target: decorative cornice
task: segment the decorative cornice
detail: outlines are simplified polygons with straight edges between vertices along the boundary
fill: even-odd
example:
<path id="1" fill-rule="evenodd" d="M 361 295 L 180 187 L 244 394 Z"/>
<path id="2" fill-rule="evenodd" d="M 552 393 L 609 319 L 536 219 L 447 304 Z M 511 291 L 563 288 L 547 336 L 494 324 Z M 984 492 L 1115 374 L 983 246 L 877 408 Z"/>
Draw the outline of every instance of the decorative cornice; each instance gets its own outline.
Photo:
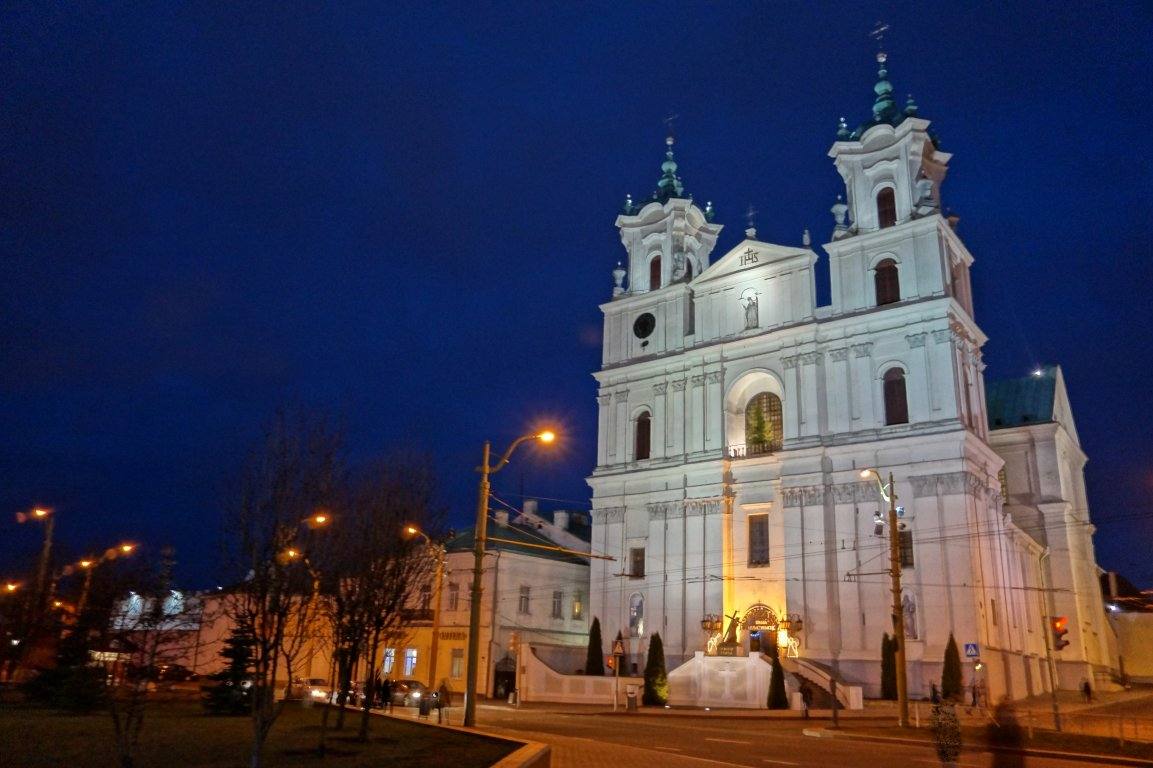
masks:
<path id="1" fill-rule="evenodd" d="M 594 523 L 602 524 L 610 522 L 619 522 L 624 520 L 625 507 L 610 507 L 592 510 L 592 515 Z"/>
<path id="2" fill-rule="evenodd" d="M 684 511 L 680 502 L 654 502 L 646 504 L 650 520 L 657 519 L 677 519 L 683 516 Z"/>
<path id="3" fill-rule="evenodd" d="M 668 386 L 668 382 L 660 382 L 653 385 L 653 390 L 654 394 L 659 395 L 665 394 Z"/>
<path id="4" fill-rule="evenodd" d="M 686 389 L 687 380 L 685 379 L 671 381 L 674 392 L 682 392 Z"/>
<path id="5" fill-rule="evenodd" d="M 628 390 L 622 390 L 614 393 L 614 401 L 617 403 L 622 403 L 627 402 L 628 398 Z"/>
<path id="6" fill-rule="evenodd" d="M 920 333 L 907 335 L 906 339 L 909 345 L 910 349 L 921 348 L 925 346 L 928 336 L 927 332 L 922 332 Z"/>
<path id="7" fill-rule="evenodd" d="M 813 365 L 820 361 L 822 356 L 820 352 L 807 352 L 799 355 L 801 362 L 806 365 Z"/>
<path id="8" fill-rule="evenodd" d="M 795 486 L 782 489 L 785 507 L 816 506 L 824 503 L 826 490 L 830 492 L 835 503 L 839 504 L 876 502 L 879 498 L 877 486 L 870 481 L 854 481 L 843 483 L 824 485 Z"/>
<path id="9" fill-rule="evenodd" d="M 780 358 L 785 369 L 792 369 L 796 368 L 800 355 L 793 355 Z"/>
<path id="10" fill-rule="evenodd" d="M 713 371 L 705 374 L 707 382 L 712 384 L 721 383 L 724 374 L 720 371 Z"/>
<path id="11" fill-rule="evenodd" d="M 1000 497 L 1000 490 L 991 486 L 979 476 L 971 472 L 965 471 L 945 473 L 910 477 L 909 482 L 913 485 L 914 498 L 920 498 L 963 494 L 979 498 L 987 498 Z"/>
<path id="12" fill-rule="evenodd" d="M 932 331 L 932 335 L 935 343 L 939 344 L 951 341 L 952 337 L 951 331 L 946 329 L 941 329 Z"/>
<path id="13" fill-rule="evenodd" d="M 851 345 L 855 358 L 865 358 L 870 356 L 872 351 L 873 346 L 873 342 L 868 342 L 864 343 Z"/>
<path id="14" fill-rule="evenodd" d="M 842 362 L 846 360 L 848 355 L 848 348 L 845 347 L 838 348 L 829 350 L 830 359 L 834 362 Z"/>
<path id="15" fill-rule="evenodd" d="M 608 393 L 597 395 L 597 400 L 598 404 L 602 406 L 609 405 L 612 400 L 612 395 Z"/>
<path id="16" fill-rule="evenodd" d="M 710 499 L 691 499 L 683 501 L 685 517 L 708 516 L 716 514 L 721 511 L 723 504 L 723 500 L 719 498 L 714 498 Z"/>
<path id="17" fill-rule="evenodd" d="M 691 384 L 695 387 L 703 386 L 705 379 L 704 375 L 695 375 L 691 377 Z"/>

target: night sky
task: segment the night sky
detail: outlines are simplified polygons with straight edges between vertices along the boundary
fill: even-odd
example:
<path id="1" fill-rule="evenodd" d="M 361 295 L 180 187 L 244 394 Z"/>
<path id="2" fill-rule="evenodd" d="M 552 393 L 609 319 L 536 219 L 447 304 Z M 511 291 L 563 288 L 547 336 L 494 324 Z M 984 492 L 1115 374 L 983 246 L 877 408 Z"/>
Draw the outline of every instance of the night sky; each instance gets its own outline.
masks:
<path id="1" fill-rule="evenodd" d="M 797 246 L 806 227 L 819 244 L 829 239 L 839 179 L 827 155 L 841 114 L 854 126 L 869 116 L 876 67 L 869 29 L 887 20 L 890 77 L 901 101 L 911 92 L 954 158 L 942 195 L 973 255 L 977 320 L 987 334 L 987 378 L 1022 376 L 1042 362 L 1063 365 L 1084 450 L 1099 562 L 1153 587 L 1153 450 L 1150 438 L 1151 167 L 1153 11 L 1144 3 L 852 3 L 339 4 L 22 2 L 0 10 L 0 319 L 0 578 L 18 575 L 35 554 L 39 530 L 13 523 L 13 512 L 38 504 L 54 506 L 63 554 L 76 555 L 129 537 L 151 547 L 175 543 L 181 579 L 191 587 L 212 584 L 225 478 L 280 404 L 325 410 L 343 424 L 354 459 L 400 448 L 424 450 L 436 461 L 450 518 L 463 527 L 471 518 L 482 441 L 500 447 L 541 423 L 560 425 L 558 450 L 523 452 L 494 481 L 495 495 L 517 504 L 520 492 L 587 509 L 586 477 L 595 463 L 595 370 L 599 365 L 600 303 L 610 298 L 612 266 L 624 255 L 613 222 L 626 193 L 647 197 L 660 175 L 666 115 L 676 114 L 677 158 L 687 192 L 714 203 L 724 229 L 714 257 L 738 243 L 751 204 L 761 239 Z"/>

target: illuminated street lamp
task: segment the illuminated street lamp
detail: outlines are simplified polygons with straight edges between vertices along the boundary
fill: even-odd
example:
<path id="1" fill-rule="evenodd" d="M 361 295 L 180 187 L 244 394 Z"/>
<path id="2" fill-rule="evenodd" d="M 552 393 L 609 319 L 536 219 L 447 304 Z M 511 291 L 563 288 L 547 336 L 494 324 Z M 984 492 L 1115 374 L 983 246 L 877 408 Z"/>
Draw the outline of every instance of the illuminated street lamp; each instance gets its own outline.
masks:
<path id="1" fill-rule="evenodd" d="M 901 601 L 901 577 L 900 544 L 897 509 L 897 497 L 892 471 L 888 477 L 888 485 L 884 484 L 879 473 L 873 469 L 861 470 L 860 476 L 867 479 L 871 476 L 876 480 L 881 497 L 889 503 L 888 518 L 888 529 L 892 602 L 892 622 L 894 635 L 895 658 L 899 727 L 907 727 L 909 716 L 905 644 L 904 616 Z"/>
<path id="2" fill-rule="evenodd" d="M 109 548 L 100 559 L 86 558 L 78 561 L 76 565 L 85 572 L 82 588 L 76 607 L 76 617 L 78 621 L 87 603 L 90 591 L 92 576 L 96 567 L 105 561 L 114 559 L 119 556 L 127 556 L 135 551 L 138 546 L 127 541 L 115 547 Z"/>
<path id="3" fill-rule="evenodd" d="M 471 593 L 470 624 L 468 643 L 468 659 L 463 726 L 475 727 L 476 691 L 479 662 L 479 638 L 481 611 L 482 583 L 490 490 L 490 476 L 504 468 L 508 463 L 513 452 L 523 443 L 534 440 L 549 444 L 555 441 L 557 435 L 552 431 L 547 430 L 521 436 L 512 443 L 494 465 L 490 465 L 490 441 L 484 441 L 481 466 L 477 468 L 481 475 L 478 488 L 478 498 L 474 539 L 474 569 Z"/>
<path id="4" fill-rule="evenodd" d="M 38 568 L 36 593 L 34 597 L 35 603 L 32 607 L 33 612 L 38 612 L 42 607 L 46 598 L 46 590 L 48 582 L 48 571 L 53 538 L 55 517 L 50 508 L 37 507 L 28 513 L 20 512 L 16 514 L 16 519 L 19 524 L 30 520 L 43 521 L 45 525 L 43 543 Z"/>
<path id="5" fill-rule="evenodd" d="M 438 661 L 438 643 L 440 627 L 440 607 L 441 603 L 445 560 L 446 555 L 444 546 L 435 542 L 426 534 L 414 525 L 409 525 L 404 529 L 409 536 L 421 536 L 430 548 L 434 550 L 436 561 L 436 570 L 434 580 L 433 611 L 432 622 L 432 637 L 430 646 L 429 679 L 428 685 L 430 690 L 436 688 L 436 672 Z"/>

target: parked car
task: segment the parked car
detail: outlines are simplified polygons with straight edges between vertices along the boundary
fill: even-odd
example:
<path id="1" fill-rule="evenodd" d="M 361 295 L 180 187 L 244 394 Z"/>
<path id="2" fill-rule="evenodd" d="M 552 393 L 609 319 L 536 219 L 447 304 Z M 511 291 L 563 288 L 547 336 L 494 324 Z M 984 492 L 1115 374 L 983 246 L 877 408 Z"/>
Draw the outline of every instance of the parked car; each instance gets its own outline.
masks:
<path id="1" fill-rule="evenodd" d="M 325 678 L 295 678 L 291 684 L 286 688 L 285 699 L 310 699 L 314 701 L 329 701 L 332 696 L 332 690 Z"/>
<path id="2" fill-rule="evenodd" d="M 391 698 L 394 706 L 414 707 L 419 705 L 422 699 L 431 698 L 434 702 L 438 692 L 428 689 L 422 682 L 415 680 L 393 680 L 391 684 Z"/>

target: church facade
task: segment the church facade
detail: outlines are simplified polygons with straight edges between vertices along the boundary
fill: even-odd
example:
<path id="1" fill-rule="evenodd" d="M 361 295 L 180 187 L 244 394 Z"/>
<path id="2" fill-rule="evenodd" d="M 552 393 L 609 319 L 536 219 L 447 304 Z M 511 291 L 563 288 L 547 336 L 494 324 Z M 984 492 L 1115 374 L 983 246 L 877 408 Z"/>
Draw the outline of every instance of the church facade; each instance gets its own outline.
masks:
<path id="1" fill-rule="evenodd" d="M 893 631 L 886 504 L 870 469 L 893 481 L 900 508 L 901 591 L 910 696 L 926 695 L 939 676 L 949 634 L 966 650 L 965 682 L 979 682 L 989 696 L 1025 696 L 1047 689 L 1054 674 L 1069 688 L 1084 678 L 1107 679 L 1115 665 L 1099 590 L 1082 474 L 1084 461 L 1072 424 L 1049 431 L 1052 451 L 1023 433 L 1055 420 L 1053 407 L 1031 424 L 990 425 L 981 351 L 986 339 L 975 318 L 969 274 L 974 260 L 940 206 L 949 159 L 913 103 L 897 107 L 882 53 L 871 118 L 854 131 L 843 122 L 829 153 L 846 189 L 832 209 L 835 224 L 827 251 L 832 302 L 818 307 L 812 247 L 762 243 L 751 225 L 744 240 L 718 258 L 712 253 L 723 227 L 684 192 L 670 140 L 657 191 L 641 204 L 628 199 L 616 222 L 628 259 L 615 269 L 613 297 L 604 304 L 603 366 L 598 373 L 598 463 L 588 480 L 593 492 L 592 549 L 617 558 L 591 564 L 590 605 L 609 638 L 621 631 L 637 657 L 659 631 L 670 668 L 714 647 L 735 616 L 743 651 L 754 655 L 773 643 L 875 696 L 879 691 L 882 636 Z M 1056 615 L 1070 616 L 1072 647 L 1054 651 L 1049 623 Z M 1055 400 L 1068 404 L 1058 374 L 1053 373 Z"/>

